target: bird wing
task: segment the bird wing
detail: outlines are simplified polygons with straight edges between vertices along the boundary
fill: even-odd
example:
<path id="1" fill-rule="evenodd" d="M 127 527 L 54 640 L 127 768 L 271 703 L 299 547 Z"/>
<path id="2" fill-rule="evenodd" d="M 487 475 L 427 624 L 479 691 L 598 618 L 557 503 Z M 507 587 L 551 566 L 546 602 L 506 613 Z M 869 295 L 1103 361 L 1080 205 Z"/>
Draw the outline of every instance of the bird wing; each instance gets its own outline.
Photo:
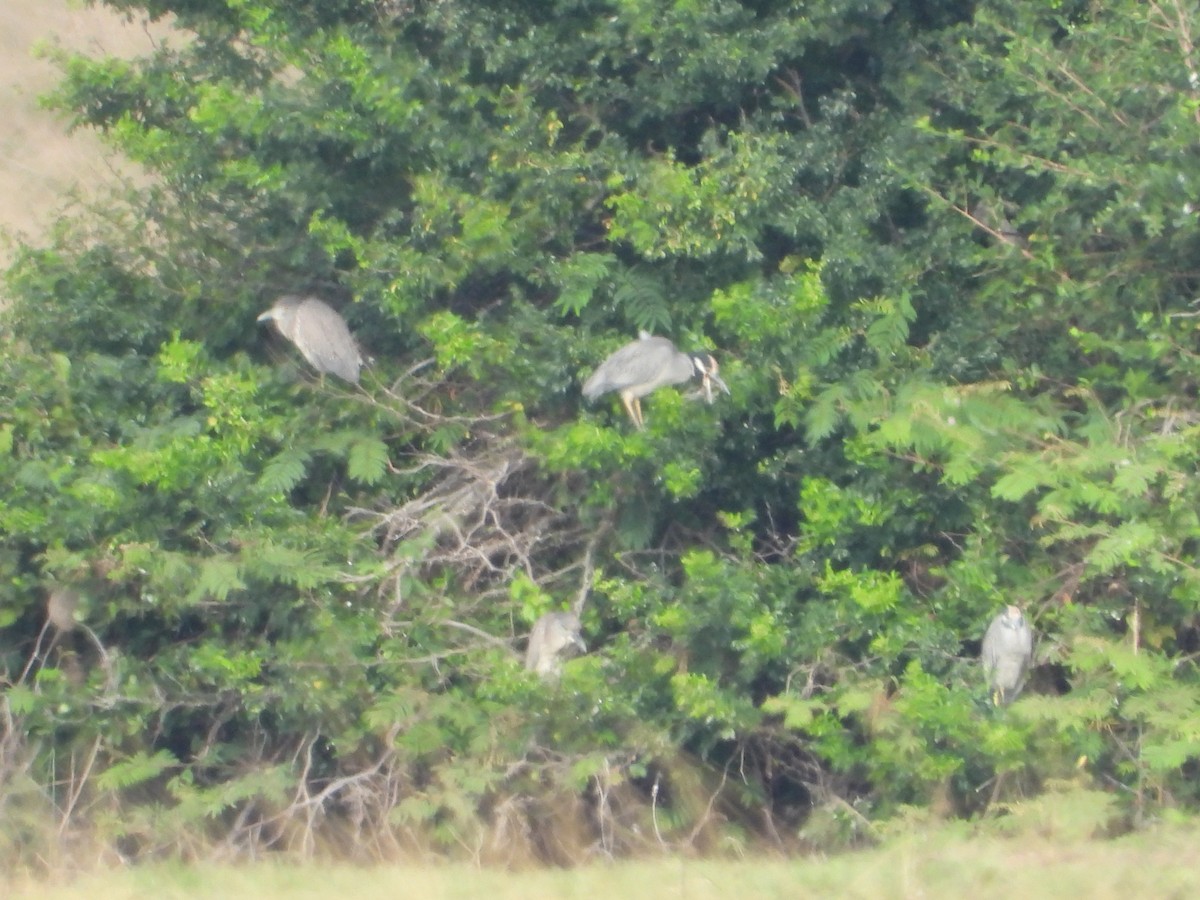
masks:
<path id="1" fill-rule="evenodd" d="M 985 634 L 981 648 L 981 661 L 985 675 L 992 689 L 999 692 L 1002 702 L 1009 703 L 1020 693 L 1032 660 L 1032 631 L 1022 617 L 1016 626 L 1006 625 L 1005 614 L 1001 613 L 992 620 Z"/>
<path id="2" fill-rule="evenodd" d="M 593 400 L 605 393 L 645 384 L 655 380 L 664 371 L 678 351 L 672 342 L 666 338 L 649 336 L 629 343 L 620 348 L 602 362 L 584 384 L 583 393 L 587 399 Z"/>
<path id="3" fill-rule="evenodd" d="M 1012 637 L 1012 648 L 1015 655 L 1020 654 L 1022 672 L 1028 669 L 1032 663 L 1033 643 L 1033 634 L 1027 622 L 1023 618 L 1021 624 Z"/>
<path id="4" fill-rule="evenodd" d="M 992 620 L 987 629 L 981 647 L 981 660 L 985 674 L 990 679 L 998 665 L 1000 653 L 1000 643 L 1004 627 L 1001 619 L 998 615 Z"/>
<path id="5" fill-rule="evenodd" d="M 535 622 L 527 646 L 525 661 L 525 668 L 530 671 L 542 671 L 545 657 L 544 650 L 546 641 L 547 621 L 543 616 Z"/>
<path id="6" fill-rule="evenodd" d="M 357 383 L 362 362 L 358 346 L 341 315 L 322 301 L 310 299 L 303 304 L 296 319 L 297 343 L 310 363 L 316 368 L 330 372 L 352 383 Z M 309 348 L 320 348 L 310 355 Z"/>

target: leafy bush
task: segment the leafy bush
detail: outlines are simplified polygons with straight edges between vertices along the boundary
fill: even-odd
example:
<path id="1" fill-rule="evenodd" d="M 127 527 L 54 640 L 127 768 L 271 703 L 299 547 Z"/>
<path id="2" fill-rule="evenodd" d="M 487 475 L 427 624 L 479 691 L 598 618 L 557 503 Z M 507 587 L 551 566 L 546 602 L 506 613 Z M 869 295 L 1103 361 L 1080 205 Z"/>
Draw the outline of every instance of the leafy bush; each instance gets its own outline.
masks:
<path id="1" fill-rule="evenodd" d="M 4 857 L 31 865 L 88 838 L 129 857 L 280 850 L 380 858 L 415 849 L 487 859 L 576 861 L 590 855 L 856 841 L 918 808 L 965 816 L 1022 808 L 1066 782 L 1113 793 L 1086 820 L 1121 829 L 1172 809 L 1193 813 L 1198 725 L 1195 454 L 1195 63 L 1170 35 L 1200 26 L 1183 8 L 1125 0 L 1105 5 L 823 3 L 432 3 L 109 0 L 116 9 L 174 17 L 187 36 L 134 63 L 69 59 L 57 103 L 159 174 L 154 188 L 123 199 L 108 231 L 85 223 L 24 254 L 9 273 L 0 439 L 2 478 L 0 808 L 7 822 L 56 821 L 54 833 L 5 826 Z M 613 400 L 584 407 L 577 388 L 594 365 L 644 327 L 716 355 L 733 393 L 710 407 L 669 388 L 645 398 L 647 430 L 634 431 Z M 372 360 L 360 391 L 322 378 L 252 323 L 279 293 L 319 293 L 341 309 Z M 1031 688 L 1011 708 L 991 707 L 976 662 L 979 638 L 997 608 L 1019 603 L 1039 633 Z M 580 608 L 590 652 L 544 683 L 520 668 L 518 650 L 541 613 Z"/>

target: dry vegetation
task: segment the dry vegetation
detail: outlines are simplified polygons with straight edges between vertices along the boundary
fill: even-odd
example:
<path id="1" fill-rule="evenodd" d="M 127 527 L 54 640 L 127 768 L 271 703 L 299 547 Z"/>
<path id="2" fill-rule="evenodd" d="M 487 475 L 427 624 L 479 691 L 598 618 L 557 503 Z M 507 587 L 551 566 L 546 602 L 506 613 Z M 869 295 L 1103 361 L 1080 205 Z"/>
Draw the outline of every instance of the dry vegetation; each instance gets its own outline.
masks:
<path id="1" fill-rule="evenodd" d="M 1103 842 L 1046 841 L 1040 836 L 965 839 L 958 829 L 896 840 L 883 849 L 808 860 L 746 859 L 738 862 L 675 860 L 598 865 L 571 870 L 542 869 L 518 873 L 470 869 L 459 866 L 354 868 L 346 866 L 292 866 L 264 863 L 251 867 L 213 866 L 152 866 L 89 876 L 70 883 L 13 885 L 11 898 L 122 900 L 146 897 L 195 898 L 253 897 L 264 900 L 353 896 L 359 900 L 402 897 L 443 898 L 487 897 L 497 899 L 610 897 L 702 900 L 732 897 L 775 898 L 818 897 L 859 898 L 1013 898 L 1186 898 L 1196 896 L 1200 880 L 1194 860 L 1195 832 L 1170 829 Z"/>
<path id="2" fill-rule="evenodd" d="M 41 50 L 55 44 L 71 50 L 128 56 L 152 49 L 154 37 L 140 22 L 127 22 L 107 9 L 84 6 L 81 0 L 5 0 L 0 5 L 0 115 L 6 126 L 0 134 L 0 234 L 37 238 L 75 198 L 95 197 L 98 190 L 132 174 L 131 165 L 114 160 L 95 135 L 84 132 L 67 133 L 65 120 L 40 106 L 39 98 L 57 82 L 58 70 Z M 12 258 L 10 238 L 0 239 L 0 268 Z"/>

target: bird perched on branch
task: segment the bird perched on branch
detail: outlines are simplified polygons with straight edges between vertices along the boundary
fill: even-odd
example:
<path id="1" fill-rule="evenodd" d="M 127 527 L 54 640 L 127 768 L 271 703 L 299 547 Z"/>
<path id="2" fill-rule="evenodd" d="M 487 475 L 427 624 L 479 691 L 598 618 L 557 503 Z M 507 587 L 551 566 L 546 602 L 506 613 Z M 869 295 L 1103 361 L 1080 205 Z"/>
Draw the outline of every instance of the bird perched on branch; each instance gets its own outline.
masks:
<path id="1" fill-rule="evenodd" d="M 640 404 L 640 398 L 663 386 L 683 383 L 693 378 L 699 378 L 706 402 L 713 403 L 713 385 L 728 394 L 729 388 L 718 374 L 718 365 L 714 357 L 706 353 L 682 353 L 670 340 L 642 332 L 638 340 L 626 344 L 604 360 L 583 385 L 583 394 L 590 402 L 610 391 L 617 391 L 631 419 L 637 428 L 642 429 L 644 425 Z"/>
<path id="2" fill-rule="evenodd" d="M 525 659 L 526 670 L 535 672 L 545 679 L 557 677 L 562 661 L 579 653 L 586 653 L 587 647 L 580 634 L 581 625 L 579 617 L 575 612 L 554 611 L 544 614 L 535 623 L 530 636 Z"/>
<path id="3" fill-rule="evenodd" d="M 81 603 L 81 595 L 77 589 L 57 584 L 48 591 L 46 605 L 46 619 L 58 632 L 63 633 L 70 632 L 78 625 L 75 617 Z"/>
<path id="4" fill-rule="evenodd" d="M 272 307 L 258 317 L 257 322 L 271 321 L 278 332 L 297 347 L 306 360 L 321 373 L 331 373 L 352 384 L 357 384 L 363 361 L 358 347 L 342 316 L 323 301 L 314 297 L 288 295 L 279 298 Z"/>
<path id="5" fill-rule="evenodd" d="M 1006 705 L 1014 700 L 1023 688 L 1032 659 L 1033 636 L 1021 610 L 1013 605 L 1009 605 L 993 618 L 984 636 L 981 651 L 981 661 L 992 692 L 993 702 L 999 705 Z"/>

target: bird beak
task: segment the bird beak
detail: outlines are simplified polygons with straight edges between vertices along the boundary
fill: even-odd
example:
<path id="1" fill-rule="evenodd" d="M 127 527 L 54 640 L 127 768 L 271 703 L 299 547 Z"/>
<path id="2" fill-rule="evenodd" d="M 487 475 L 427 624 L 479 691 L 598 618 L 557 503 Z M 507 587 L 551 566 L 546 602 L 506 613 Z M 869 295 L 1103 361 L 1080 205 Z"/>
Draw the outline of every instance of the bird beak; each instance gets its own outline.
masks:
<path id="1" fill-rule="evenodd" d="M 730 394 L 730 390 L 727 385 L 719 375 L 714 372 L 705 374 L 703 381 L 704 390 L 707 403 L 712 404 L 714 400 L 713 387 L 714 383 L 724 394 Z"/>
<path id="2" fill-rule="evenodd" d="M 274 319 L 275 316 L 274 309 L 270 309 L 263 313 L 257 317 L 256 321 L 260 323 Z"/>

